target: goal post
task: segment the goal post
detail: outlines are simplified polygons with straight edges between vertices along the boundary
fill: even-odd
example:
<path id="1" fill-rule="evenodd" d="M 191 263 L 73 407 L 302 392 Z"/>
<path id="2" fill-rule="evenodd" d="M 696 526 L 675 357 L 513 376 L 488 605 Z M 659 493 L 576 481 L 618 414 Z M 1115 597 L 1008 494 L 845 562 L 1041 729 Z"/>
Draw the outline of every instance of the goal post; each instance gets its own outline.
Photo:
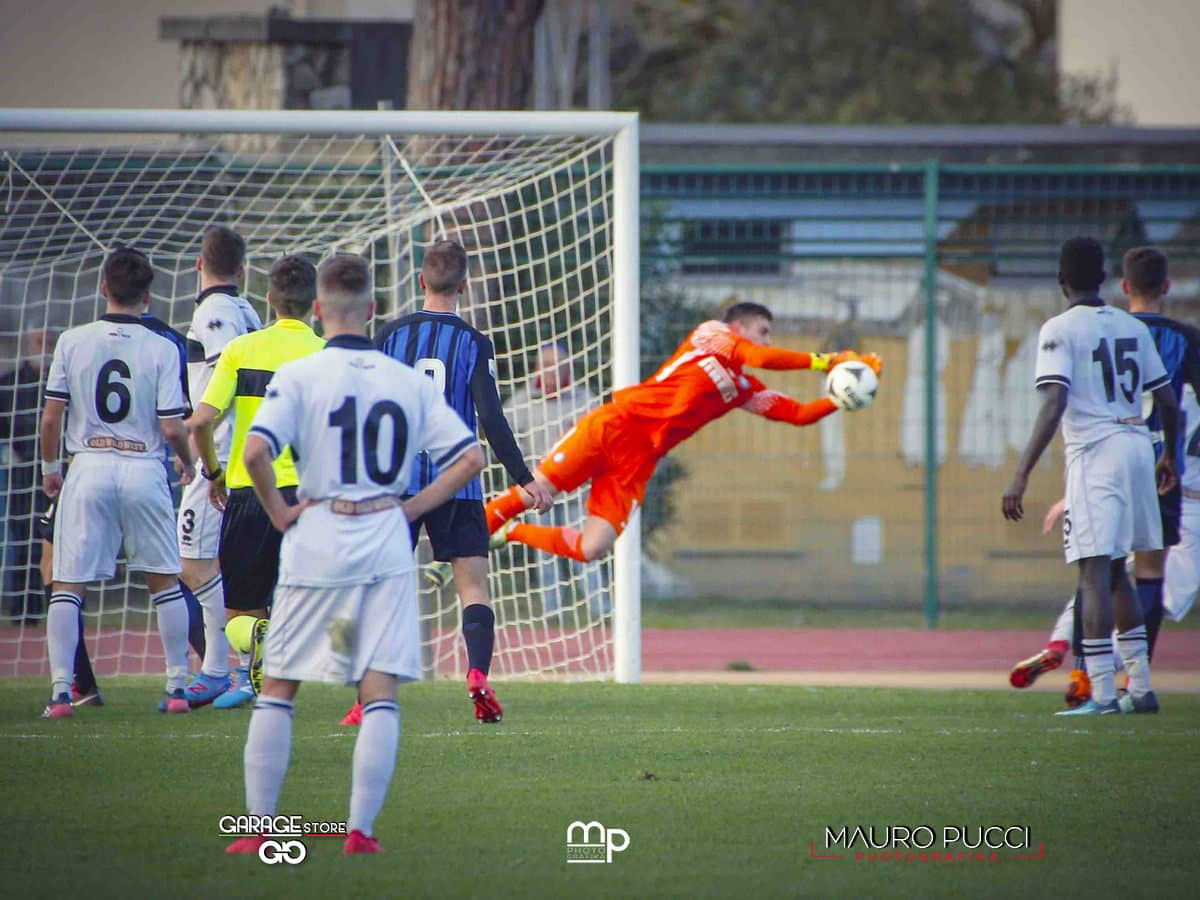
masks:
<path id="1" fill-rule="evenodd" d="M 639 380 L 639 184 L 637 115 L 620 112 L 84 110 L 0 109 L 0 371 L 13 371 L 32 361 L 28 335 L 90 322 L 99 310 L 99 268 L 105 251 L 120 240 L 149 253 L 156 272 L 151 311 L 185 331 L 197 291 L 194 265 L 204 227 L 226 223 L 247 238 L 247 274 L 242 292 L 265 314 L 266 271 L 280 254 L 299 251 L 316 261 L 338 251 L 364 254 L 371 264 L 383 319 L 419 309 L 418 273 L 424 249 L 441 236 L 458 238 L 472 261 L 461 314 L 494 341 L 500 391 L 529 462 L 536 462 L 538 448 L 570 427 L 565 405 L 539 393 L 541 352 L 553 347 L 573 388 L 595 406 L 613 390 Z M 586 565 L 554 560 L 512 544 L 493 555 L 490 588 L 497 613 L 496 672 L 502 676 L 640 680 L 640 536 L 635 519 L 608 560 Z M 34 601 L 36 490 L 27 473 L 0 482 L 4 502 L 4 612 L 17 624 L 0 629 L 0 675 L 45 674 L 44 611 L 26 615 Z M 86 634 L 101 673 L 156 671 L 156 641 L 141 582 L 120 567 L 117 578 L 89 594 Z M 460 612 L 454 590 L 422 584 L 422 615 L 429 671 L 442 678 L 464 675 Z M 575 525 L 584 512 L 579 494 L 560 499 L 559 522 Z M 484 474 L 485 497 L 507 487 L 507 475 L 494 463 Z M 21 462 L 15 440 L 10 442 L 8 471 Z"/>

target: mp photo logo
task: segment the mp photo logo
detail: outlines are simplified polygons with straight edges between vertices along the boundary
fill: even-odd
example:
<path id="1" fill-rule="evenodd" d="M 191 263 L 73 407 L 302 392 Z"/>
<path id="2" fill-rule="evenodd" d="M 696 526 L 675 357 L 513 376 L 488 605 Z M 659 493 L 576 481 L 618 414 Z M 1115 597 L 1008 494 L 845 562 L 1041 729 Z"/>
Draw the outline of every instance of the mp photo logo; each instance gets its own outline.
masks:
<path id="1" fill-rule="evenodd" d="M 620 853 L 627 849 L 630 843 L 630 836 L 625 830 L 617 828 L 608 828 L 598 821 L 583 822 L 574 820 L 567 828 L 567 863 L 612 863 L 614 853 Z"/>

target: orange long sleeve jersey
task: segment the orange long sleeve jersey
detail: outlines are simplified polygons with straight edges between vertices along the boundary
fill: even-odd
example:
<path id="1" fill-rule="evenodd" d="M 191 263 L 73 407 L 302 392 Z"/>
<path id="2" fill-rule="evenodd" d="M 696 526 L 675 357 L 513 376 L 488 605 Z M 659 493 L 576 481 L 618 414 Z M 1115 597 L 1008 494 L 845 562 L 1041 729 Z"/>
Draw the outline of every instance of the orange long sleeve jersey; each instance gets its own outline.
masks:
<path id="1" fill-rule="evenodd" d="M 810 425 L 838 408 L 826 397 L 810 403 L 801 403 L 779 392 L 768 389 L 760 380 L 742 370 L 746 367 L 780 370 L 812 368 L 811 354 L 758 345 L 736 334 L 726 323 L 709 320 L 696 327 L 657 372 L 642 383 L 613 393 L 613 405 L 641 422 L 642 432 L 660 456 L 712 421 L 739 407 L 764 417 L 797 425 Z"/>

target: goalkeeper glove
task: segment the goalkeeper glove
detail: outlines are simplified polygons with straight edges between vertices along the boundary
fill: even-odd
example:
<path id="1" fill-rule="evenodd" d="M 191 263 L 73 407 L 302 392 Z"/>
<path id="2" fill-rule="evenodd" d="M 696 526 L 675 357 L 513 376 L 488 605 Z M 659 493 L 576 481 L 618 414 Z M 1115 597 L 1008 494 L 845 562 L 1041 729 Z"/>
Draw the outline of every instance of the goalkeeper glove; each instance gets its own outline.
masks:
<path id="1" fill-rule="evenodd" d="M 816 371 L 827 372 L 845 362 L 859 360 L 859 355 L 853 350 L 842 350 L 837 352 L 815 353 L 810 354 L 812 359 L 811 368 Z"/>
<path id="2" fill-rule="evenodd" d="M 859 360 L 871 368 L 878 377 L 883 367 L 883 361 L 877 354 L 871 353 L 867 353 L 859 356 Z"/>

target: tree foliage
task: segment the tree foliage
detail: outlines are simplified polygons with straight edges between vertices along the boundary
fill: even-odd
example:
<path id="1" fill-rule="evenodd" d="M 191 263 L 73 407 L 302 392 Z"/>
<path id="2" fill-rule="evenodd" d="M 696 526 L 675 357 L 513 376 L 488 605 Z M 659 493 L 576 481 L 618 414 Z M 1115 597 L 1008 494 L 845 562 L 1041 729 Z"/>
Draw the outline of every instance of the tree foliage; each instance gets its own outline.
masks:
<path id="1" fill-rule="evenodd" d="M 665 121 L 759 122 L 841 124 L 1099 123 L 1120 119 L 1113 78 L 1058 78 L 1055 57 L 1056 0 L 804 0 L 634 0 L 614 23 L 614 94 L 616 107 L 639 109 L 647 119 Z"/>

